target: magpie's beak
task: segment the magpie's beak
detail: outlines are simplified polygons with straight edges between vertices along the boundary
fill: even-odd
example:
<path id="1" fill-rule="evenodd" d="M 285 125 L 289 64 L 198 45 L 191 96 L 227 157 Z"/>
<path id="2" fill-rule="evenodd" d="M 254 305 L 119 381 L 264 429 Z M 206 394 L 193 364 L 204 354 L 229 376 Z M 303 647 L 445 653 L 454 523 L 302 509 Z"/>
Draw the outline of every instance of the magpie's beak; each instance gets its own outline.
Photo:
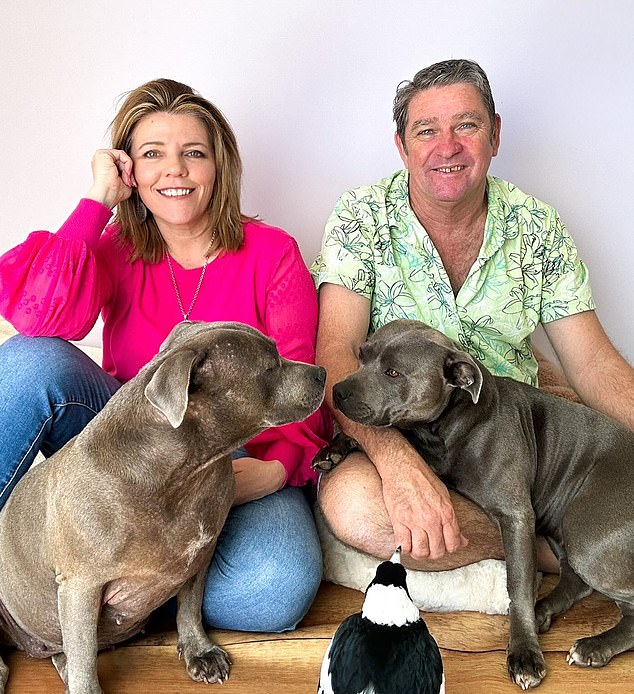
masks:
<path id="1" fill-rule="evenodd" d="M 390 559 L 391 563 L 401 564 L 401 547 L 399 546 L 395 551 Z"/>

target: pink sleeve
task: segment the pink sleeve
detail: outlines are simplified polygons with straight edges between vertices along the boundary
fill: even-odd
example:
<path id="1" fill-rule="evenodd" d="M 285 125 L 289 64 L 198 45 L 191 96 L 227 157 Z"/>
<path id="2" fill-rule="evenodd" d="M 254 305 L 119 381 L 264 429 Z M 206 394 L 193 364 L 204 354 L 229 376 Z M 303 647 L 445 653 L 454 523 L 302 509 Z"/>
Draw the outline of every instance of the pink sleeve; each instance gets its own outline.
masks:
<path id="1" fill-rule="evenodd" d="M 316 290 L 295 241 L 291 242 L 267 288 L 266 315 L 267 334 L 275 341 L 282 357 L 314 364 L 318 310 Z M 317 451 L 325 445 L 332 435 L 332 423 L 327 408 L 323 404 L 320 409 L 304 421 L 266 430 L 246 445 L 251 456 L 266 460 L 280 460 L 286 470 L 287 478 L 286 483 L 295 486 L 302 486 L 308 481 L 317 479 L 309 465 Z"/>
<path id="2" fill-rule="evenodd" d="M 111 215 L 109 208 L 91 200 L 83 199 L 57 233 L 38 231 L 31 233 L 25 241 L 0 257 L 0 312 L 20 333 L 31 336 L 55 336 L 74 340 L 83 338 L 95 324 L 102 302 L 105 288 L 101 285 L 94 251 L 100 236 Z"/>

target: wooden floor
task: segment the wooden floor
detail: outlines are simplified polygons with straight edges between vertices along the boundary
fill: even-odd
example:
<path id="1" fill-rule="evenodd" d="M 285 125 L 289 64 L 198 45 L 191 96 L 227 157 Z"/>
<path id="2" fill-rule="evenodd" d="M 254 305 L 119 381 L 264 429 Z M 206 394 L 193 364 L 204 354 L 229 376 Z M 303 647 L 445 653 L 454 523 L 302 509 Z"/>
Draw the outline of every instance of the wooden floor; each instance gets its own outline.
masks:
<path id="1" fill-rule="evenodd" d="M 315 694 L 321 660 L 336 626 L 349 614 L 360 609 L 363 596 L 358 592 L 324 583 L 310 612 L 295 632 L 279 635 L 256 634 L 232 632 L 213 632 L 213 636 L 229 653 L 233 661 L 231 679 L 223 685 L 205 685 L 191 682 L 176 654 L 176 633 L 171 629 L 150 632 L 99 656 L 99 674 L 105 694 L 169 694 L 218 690 L 225 694 Z M 459 613 L 426 613 L 425 620 L 441 647 L 445 668 L 447 694 L 496 694 L 521 691 L 508 680 L 505 670 L 505 653 L 507 634 L 506 617 L 463 612 Z M 565 655 L 575 638 L 597 633 L 613 625 L 619 615 L 614 603 L 595 594 L 584 600 L 554 622 L 550 632 L 540 637 L 549 672 L 539 689 L 540 694 L 621 694 L 634 692 L 634 651 L 615 658 L 605 669 L 587 669 L 567 665 Z M 6 694 L 63 694 L 64 688 L 50 661 L 29 659 L 14 651 L 5 659 L 11 669 Z M 551 587 L 554 579 L 549 576 L 544 589 Z"/>

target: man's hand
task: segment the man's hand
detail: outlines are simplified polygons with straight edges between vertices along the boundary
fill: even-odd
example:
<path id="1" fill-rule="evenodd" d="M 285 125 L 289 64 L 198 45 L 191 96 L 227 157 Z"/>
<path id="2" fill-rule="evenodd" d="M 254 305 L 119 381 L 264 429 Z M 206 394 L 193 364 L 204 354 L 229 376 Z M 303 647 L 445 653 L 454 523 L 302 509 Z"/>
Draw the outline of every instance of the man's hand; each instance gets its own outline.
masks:
<path id="1" fill-rule="evenodd" d="M 395 544 L 401 546 L 403 553 L 408 554 L 415 560 L 428 559 L 440 559 L 447 553 L 452 553 L 465 547 L 469 543 L 461 533 L 449 494 L 445 486 L 436 476 L 413 449 L 401 449 L 398 461 L 393 460 L 379 465 L 383 486 L 384 502 L 394 530 Z"/>

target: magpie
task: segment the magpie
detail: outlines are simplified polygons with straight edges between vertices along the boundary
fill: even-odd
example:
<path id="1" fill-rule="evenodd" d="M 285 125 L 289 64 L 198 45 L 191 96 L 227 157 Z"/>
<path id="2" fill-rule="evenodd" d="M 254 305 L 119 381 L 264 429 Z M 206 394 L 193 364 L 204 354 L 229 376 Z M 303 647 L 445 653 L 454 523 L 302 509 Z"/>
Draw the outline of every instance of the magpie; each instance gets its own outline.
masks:
<path id="1" fill-rule="evenodd" d="M 406 583 L 406 571 L 401 562 L 399 547 L 390 559 L 380 564 L 373 579 L 366 590 L 362 611 L 346 618 L 336 630 L 323 659 L 317 693 L 322 694 L 445 694 L 443 667 L 439 648 L 420 615 L 419 610 L 410 598 Z"/>

